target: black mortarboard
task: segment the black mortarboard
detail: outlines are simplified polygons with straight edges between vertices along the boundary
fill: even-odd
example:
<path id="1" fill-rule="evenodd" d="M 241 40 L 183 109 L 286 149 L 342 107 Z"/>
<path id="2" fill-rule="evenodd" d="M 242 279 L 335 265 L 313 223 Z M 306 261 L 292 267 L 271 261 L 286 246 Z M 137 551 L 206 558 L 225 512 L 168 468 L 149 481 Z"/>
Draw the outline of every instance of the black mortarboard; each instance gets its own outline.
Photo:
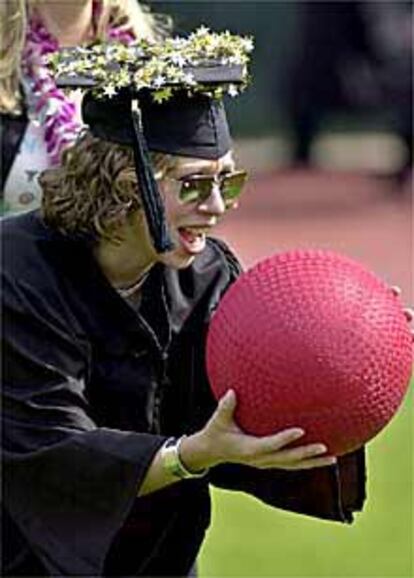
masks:
<path id="1" fill-rule="evenodd" d="M 82 105 L 83 119 L 94 135 L 105 140 L 133 146 L 135 163 L 143 206 L 156 252 L 164 252 L 172 248 L 164 216 L 164 207 L 153 173 L 148 151 L 211 159 L 218 159 L 231 149 L 231 141 L 222 98 L 227 91 L 234 97 L 246 83 L 247 54 L 252 48 L 251 40 L 225 33 L 214 34 L 203 28 L 186 39 L 180 38 L 168 39 L 161 45 L 142 42 L 131 47 L 109 44 L 63 51 L 54 63 L 58 86 L 83 88 L 87 90 Z"/>
<path id="2" fill-rule="evenodd" d="M 166 102 L 156 103 L 146 90 L 139 92 L 138 100 L 141 114 L 143 132 L 149 150 L 179 155 L 212 159 L 221 158 L 231 147 L 231 139 L 222 100 L 216 100 L 202 94 L 189 96 L 185 91 L 178 92 Z M 135 137 L 132 121 L 131 104 L 132 96 L 128 90 L 112 99 L 95 98 L 91 93 L 85 95 L 82 106 L 82 114 L 84 122 L 89 125 L 91 132 L 97 137 L 122 144 L 134 145 Z"/>

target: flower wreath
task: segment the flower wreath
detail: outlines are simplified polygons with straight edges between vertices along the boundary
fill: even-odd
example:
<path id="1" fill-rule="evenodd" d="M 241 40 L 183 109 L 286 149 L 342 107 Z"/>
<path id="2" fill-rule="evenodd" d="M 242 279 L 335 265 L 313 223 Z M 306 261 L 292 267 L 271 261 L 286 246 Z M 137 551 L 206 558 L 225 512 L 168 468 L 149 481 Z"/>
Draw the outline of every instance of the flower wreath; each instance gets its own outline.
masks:
<path id="1" fill-rule="evenodd" d="M 80 86 L 92 89 L 96 96 L 114 97 L 123 87 L 131 86 L 137 91 L 145 88 L 150 89 L 155 102 L 167 101 L 177 90 L 187 89 L 189 94 L 201 92 L 215 98 L 220 98 L 225 94 L 236 97 L 248 84 L 247 65 L 249 61 L 249 54 L 253 49 L 253 41 L 251 37 L 243 37 L 231 34 L 228 30 L 222 33 L 211 32 L 208 28 L 202 26 L 187 37 L 176 37 L 164 39 L 162 43 L 156 43 L 145 40 L 136 41 L 127 46 L 118 42 L 106 43 L 97 43 L 91 46 L 63 50 L 49 56 L 49 65 L 62 85 Z M 197 82 L 196 68 L 205 67 L 225 67 L 223 66 L 237 67 L 242 69 L 242 81 L 232 82 L 217 85 Z"/>

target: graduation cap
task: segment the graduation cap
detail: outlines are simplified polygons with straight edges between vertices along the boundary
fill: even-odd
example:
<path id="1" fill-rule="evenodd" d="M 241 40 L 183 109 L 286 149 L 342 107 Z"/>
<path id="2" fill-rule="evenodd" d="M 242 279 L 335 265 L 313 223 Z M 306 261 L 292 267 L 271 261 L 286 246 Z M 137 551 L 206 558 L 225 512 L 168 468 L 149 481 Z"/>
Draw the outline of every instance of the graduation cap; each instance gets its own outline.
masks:
<path id="1" fill-rule="evenodd" d="M 251 39 L 233 35 L 228 32 L 214 33 L 203 27 L 185 38 L 169 38 L 157 43 L 142 40 L 130 46 L 117 43 L 96 44 L 87 48 L 82 47 L 67 49 L 53 55 L 50 61 L 59 87 L 86 89 L 82 105 L 82 115 L 92 134 L 102 139 L 133 147 L 136 171 L 143 205 L 154 247 L 160 253 L 170 250 L 173 246 L 165 220 L 164 207 L 153 172 L 149 151 L 210 159 L 218 159 L 231 149 L 231 140 L 222 99 L 225 94 L 235 96 L 244 89 L 248 82 L 247 65 L 253 43 Z"/>

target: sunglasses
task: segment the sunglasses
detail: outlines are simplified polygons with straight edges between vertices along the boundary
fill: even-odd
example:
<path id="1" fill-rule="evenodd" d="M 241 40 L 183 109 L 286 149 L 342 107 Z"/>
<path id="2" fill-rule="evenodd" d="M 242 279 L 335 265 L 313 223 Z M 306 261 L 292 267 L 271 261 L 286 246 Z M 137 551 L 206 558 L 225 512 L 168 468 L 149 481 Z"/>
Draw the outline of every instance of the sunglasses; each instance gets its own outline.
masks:
<path id="1" fill-rule="evenodd" d="M 226 174 L 212 176 L 206 175 L 193 175 L 177 180 L 182 184 L 179 193 L 179 199 L 183 204 L 198 203 L 206 201 L 212 193 L 214 185 L 218 187 L 226 208 L 232 207 L 242 192 L 247 179 L 247 171 L 237 171 Z"/>

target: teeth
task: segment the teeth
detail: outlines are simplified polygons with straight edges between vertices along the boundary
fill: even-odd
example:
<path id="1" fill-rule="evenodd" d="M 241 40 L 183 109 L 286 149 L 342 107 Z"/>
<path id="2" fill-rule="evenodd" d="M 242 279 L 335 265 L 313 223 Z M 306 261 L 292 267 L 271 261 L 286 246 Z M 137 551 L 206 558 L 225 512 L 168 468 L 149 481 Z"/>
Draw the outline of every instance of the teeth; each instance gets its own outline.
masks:
<path id="1" fill-rule="evenodd" d="M 202 236 L 205 234 L 203 230 L 190 228 L 181 228 L 180 230 L 185 236 L 190 237 L 194 239 Z"/>
<path id="2" fill-rule="evenodd" d="M 192 235 L 196 236 L 200 236 L 207 233 L 206 232 L 205 229 L 194 227 L 196 228 L 183 228 L 182 230 Z"/>

